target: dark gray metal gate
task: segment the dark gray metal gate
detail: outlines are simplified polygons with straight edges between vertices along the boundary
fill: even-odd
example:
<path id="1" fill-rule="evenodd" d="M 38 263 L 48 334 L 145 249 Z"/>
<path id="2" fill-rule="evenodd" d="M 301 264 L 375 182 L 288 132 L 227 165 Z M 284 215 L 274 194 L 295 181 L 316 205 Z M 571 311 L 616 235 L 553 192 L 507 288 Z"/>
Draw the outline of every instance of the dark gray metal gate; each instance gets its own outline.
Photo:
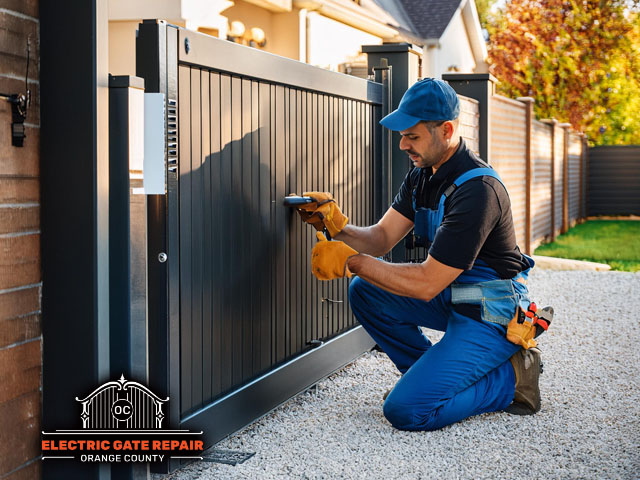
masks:
<path id="1" fill-rule="evenodd" d="M 374 344 L 351 315 L 347 299 L 348 281 L 319 282 L 310 273 L 310 255 L 316 233 L 281 203 L 287 193 L 312 190 L 331 191 L 354 225 L 368 225 L 378 220 L 388 204 L 388 156 L 383 154 L 389 140 L 377 123 L 388 109 L 388 89 L 380 84 L 331 72 L 154 21 L 145 21 L 138 30 L 137 75 L 146 79 L 146 92 L 165 92 L 167 100 L 167 194 L 149 199 L 149 259 L 156 259 L 160 251 L 168 253 L 167 263 L 149 263 L 150 384 L 161 395 L 170 395 L 170 423 L 183 428 L 202 429 L 209 444 L 219 440 L 345 364 Z"/>
<path id="2" fill-rule="evenodd" d="M 590 148 L 588 153 L 587 215 L 640 215 L 640 146 L 603 146 Z"/>

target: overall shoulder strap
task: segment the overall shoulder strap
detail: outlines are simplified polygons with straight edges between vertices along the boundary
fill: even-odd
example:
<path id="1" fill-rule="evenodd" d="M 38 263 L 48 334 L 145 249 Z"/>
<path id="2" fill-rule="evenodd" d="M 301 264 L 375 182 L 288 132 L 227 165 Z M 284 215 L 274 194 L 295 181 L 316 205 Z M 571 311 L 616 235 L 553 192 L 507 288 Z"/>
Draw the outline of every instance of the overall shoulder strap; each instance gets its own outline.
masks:
<path id="1" fill-rule="evenodd" d="M 437 230 L 443 221 L 445 209 L 445 201 L 458 187 L 470 179 L 482 176 L 490 176 L 496 178 L 502 183 L 497 173 L 491 168 L 474 168 L 459 176 L 445 191 L 440 197 L 438 204 L 438 208 L 435 210 L 429 210 L 429 217 L 428 225 L 426 230 L 429 241 L 433 241 Z"/>
<path id="2" fill-rule="evenodd" d="M 469 170 L 461 175 L 446 189 L 441 198 L 439 202 L 443 204 L 446 199 L 459 187 L 464 183 L 469 180 L 479 177 L 484 176 L 490 176 L 497 179 L 504 187 L 504 184 L 496 171 L 492 168 L 487 168 L 479 167 Z"/>

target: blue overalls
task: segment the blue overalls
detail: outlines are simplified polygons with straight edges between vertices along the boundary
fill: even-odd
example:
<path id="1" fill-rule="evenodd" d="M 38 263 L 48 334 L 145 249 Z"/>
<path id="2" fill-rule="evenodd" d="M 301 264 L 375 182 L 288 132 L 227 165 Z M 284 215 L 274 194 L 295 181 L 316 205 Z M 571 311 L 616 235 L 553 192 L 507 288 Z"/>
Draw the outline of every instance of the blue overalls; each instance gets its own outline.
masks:
<path id="1" fill-rule="evenodd" d="M 383 409 L 384 415 L 394 427 L 406 430 L 435 430 L 470 416 L 505 409 L 514 399 L 515 377 L 509 358 L 521 348 L 506 339 L 506 326 L 515 314 L 517 305 L 528 306 L 528 291 L 524 282 L 534 261 L 527 256 L 530 268 L 510 280 L 503 280 L 483 261 L 477 259 L 471 269 L 462 273 L 453 283 L 429 302 L 393 294 L 379 288 L 360 278 L 355 278 L 350 284 L 349 297 L 352 310 L 361 324 L 393 362 L 403 375 L 385 401 Z M 415 214 L 414 233 L 432 242 L 444 216 L 444 204 L 447 196 L 467 180 L 480 176 L 492 176 L 500 180 L 495 171 L 489 168 L 478 168 L 469 171 L 456 179 L 453 186 L 447 189 L 440 199 L 437 210 L 415 208 L 415 189 L 413 193 Z M 443 338 L 434 346 L 421 330 L 420 326 L 445 332 Z M 478 304 L 482 319 L 473 318 L 459 312 L 469 312 L 469 307 L 454 309 L 453 304 Z"/>

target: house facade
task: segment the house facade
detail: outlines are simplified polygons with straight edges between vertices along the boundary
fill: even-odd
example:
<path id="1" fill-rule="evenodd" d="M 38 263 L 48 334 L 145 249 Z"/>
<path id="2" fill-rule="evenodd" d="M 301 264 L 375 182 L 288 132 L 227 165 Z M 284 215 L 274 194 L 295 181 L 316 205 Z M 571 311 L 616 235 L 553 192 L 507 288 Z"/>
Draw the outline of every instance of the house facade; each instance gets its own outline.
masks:
<path id="1" fill-rule="evenodd" d="M 402 0 L 378 0 L 385 9 L 391 12 L 400 25 L 399 32 L 400 36 L 416 45 L 424 47 L 422 76 L 440 78 L 447 73 L 488 73 L 488 66 L 486 62 L 487 50 L 474 0 L 434 0 L 424 1 Z"/>
<path id="2" fill-rule="evenodd" d="M 135 36 L 140 20 L 147 18 L 161 18 L 179 26 L 260 49 L 264 51 L 324 68 L 365 78 L 372 73 L 367 71 L 366 58 L 361 49 L 361 45 L 377 45 L 385 43 L 408 42 L 422 49 L 420 77 L 441 77 L 444 72 L 483 73 L 488 72 L 486 62 L 487 50 L 482 35 L 474 0 L 434 0 L 418 2 L 405 0 L 179 0 L 140 1 L 112 0 L 109 4 L 109 73 L 116 75 L 135 75 Z"/>

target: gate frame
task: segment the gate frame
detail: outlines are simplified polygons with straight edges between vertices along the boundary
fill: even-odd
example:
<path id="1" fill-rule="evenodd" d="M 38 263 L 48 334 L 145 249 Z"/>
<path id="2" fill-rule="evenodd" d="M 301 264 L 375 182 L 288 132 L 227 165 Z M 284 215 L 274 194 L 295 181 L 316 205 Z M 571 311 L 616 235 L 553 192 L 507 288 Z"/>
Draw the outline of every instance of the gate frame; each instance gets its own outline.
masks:
<path id="1" fill-rule="evenodd" d="M 161 396 L 171 397 L 168 415 L 170 426 L 182 429 L 203 430 L 205 445 L 211 445 L 249 424 L 345 365 L 373 347 L 375 343 L 361 326 L 356 326 L 313 349 L 300 354 L 181 419 L 179 251 L 178 246 L 178 172 L 171 162 L 167 167 L 167 194 L 148 197 L 148 234 L 149 380 L 150 388 Z M 380 105 L 373 118 L 374 126 L 389 110 L 388 86 L 391 74 L 381 75 L 386 85 L 329 71 L 187 30 L 156 20 L 145 20 L 139 27 L 136 51 L 137 63 L 136 75 L 145 79 L 146 92 L 165 92 L 167 119 L 178 101 L 178 67 L 182 65 L 208 69 L 276 84 L 334 95 Z M 384 173 L 388 171 L 390 158 L 384 154 L 388 150 L 390 135 L 388 131 L 373 127 L 372 145 L 374 153 L 373 172 L 382 172 L 373 176 L 374 218 L 380 219 L 387 204 L 376 197 L 388 190 Z M 164 473 L 181 465 L 174 460 L 167 465 L 158 466 L 154 471 Z M 168 260 L 162 264 L 156 260 L 159 252 L 167 252 Z M 237 60 L 241 50 L 242 62 Z"/>

